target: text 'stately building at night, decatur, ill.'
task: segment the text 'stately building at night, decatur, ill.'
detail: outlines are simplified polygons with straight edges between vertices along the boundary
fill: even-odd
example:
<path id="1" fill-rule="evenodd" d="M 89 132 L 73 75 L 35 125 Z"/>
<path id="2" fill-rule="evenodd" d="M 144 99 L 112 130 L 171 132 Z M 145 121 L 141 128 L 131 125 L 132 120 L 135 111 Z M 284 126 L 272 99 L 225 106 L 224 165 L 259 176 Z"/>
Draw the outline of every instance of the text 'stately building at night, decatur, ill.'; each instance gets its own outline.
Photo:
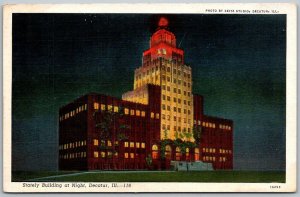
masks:
<path id="1" fill-rule="evenodd" d="M 113 170 L 128 169 L 169 169 L 171 161 L 184 161 L 195 162 L 199 161 L 211 163 L 214 169 L 233 169 L 233 124 L 231 120 L 208 116 L 203 113 L 203 97 L 192 93 L 192 70 L 190 66 L 184 64 L 184 51 L 176 47 L 176 36 L 168 30 L 168 19 L 161 17 L 156 31 L 150 39 L 150 48 L 143 53 L 142 66 L 136 69 L 134 75 L 134 90 L 124 93 L 121 99 L 101 94 L 91 93 L 81 97 L 61 108 L 59 112 L 59 170 L 80 170 L 109 169 Z"/>

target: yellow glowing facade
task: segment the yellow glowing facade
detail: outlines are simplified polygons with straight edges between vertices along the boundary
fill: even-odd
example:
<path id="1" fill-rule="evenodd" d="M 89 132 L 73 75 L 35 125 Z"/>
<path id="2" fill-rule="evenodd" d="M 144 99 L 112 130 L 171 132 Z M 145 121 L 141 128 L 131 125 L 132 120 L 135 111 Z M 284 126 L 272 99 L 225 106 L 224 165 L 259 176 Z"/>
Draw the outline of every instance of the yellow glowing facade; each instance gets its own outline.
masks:
<path id="1" fill-rule="evenodd" d="M 159 85 L 161 88 L 161 139 L 168 138 L 168 139 L 183 138 L 186 140 L 194 141 L 185 137 L 184 133 L 192 133 L 193 117 L 193 105 L 191 67 L 183 64 L 165 59 L 157 59 L 147 66 L 141 66 L 135 70 L 134 83 L 134 90 L 123 94 L 122 98 L 125 100 L 144 104 L 148 104 L 148 95 L 147 84 Z"/>
<path id="2" fill-rule="evenodd" d="M 161 139 L 167 138 L 173 140 L 177 138 L 181 138 L 185 140 L 193 141 L 192 137 L 193 117 L 193 111 L 192 78 L 192 72 L 191 68 L 183 63 L 183 50 L 176 48 L 176 36 L 164 26 L 160 26 L 156 32 L 152 36 L 150 40 L 150 48 L 143 53 L 143 65 L 135 70 L 134 79 L 134 90 L 121 95 L 123 100 L 145 104 L 148 104 L 148 95 L 147 84 L 153 84 L 161 87 Z"/>

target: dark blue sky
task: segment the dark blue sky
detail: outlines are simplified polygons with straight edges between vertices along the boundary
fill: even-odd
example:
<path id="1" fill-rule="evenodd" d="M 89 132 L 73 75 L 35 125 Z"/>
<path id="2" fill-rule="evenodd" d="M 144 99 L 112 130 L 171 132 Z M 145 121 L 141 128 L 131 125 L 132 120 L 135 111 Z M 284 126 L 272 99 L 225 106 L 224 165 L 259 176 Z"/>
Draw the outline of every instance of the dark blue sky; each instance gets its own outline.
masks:
<path id="1" fill-rule="evenodd" d="M 120 97 L 122 93 L 132 89 L 134 69 L 141 65 L 142 52 L 149 47 L 149 39 L 153 30 L 156 16 L 143 14 L 125 14 L 121 15 L 111 14 L 13 14 L 13 45 L 12 136 L 12 165 L 14 170 L 52 170 L 57 169 L 58 139 L 58 108 L 89 92 L 97 92 Z M 192 67 L 193 77 L 193 92 L 203 95 L 205 100 L 204 112 L 208 115 L 222 117 L 234 120 L 234 168 L 248 170 L 285 169 L 285 105 L 286 63 L 285 59 L 286 47 L 286 15 L 179 15 L 169 15 L 170 21 L 170 30 L 176 34 L 180 48 L 185 50 L 185 62 Z"/>

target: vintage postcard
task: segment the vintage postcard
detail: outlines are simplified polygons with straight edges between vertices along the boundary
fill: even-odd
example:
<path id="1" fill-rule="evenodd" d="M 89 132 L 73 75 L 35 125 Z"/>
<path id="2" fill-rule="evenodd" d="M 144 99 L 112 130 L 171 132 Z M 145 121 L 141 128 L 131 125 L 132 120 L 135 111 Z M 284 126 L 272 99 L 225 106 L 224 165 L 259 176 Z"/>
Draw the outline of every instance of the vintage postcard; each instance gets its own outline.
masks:
<path id="1" fill-rule="evenodd" d="M 4 5 L 3 37 L 4 103 L 4 152 L 3 187 L 5 192 L 296 192 L 296 6 L 292 4 L 85 4 L 33 5 Z"/>

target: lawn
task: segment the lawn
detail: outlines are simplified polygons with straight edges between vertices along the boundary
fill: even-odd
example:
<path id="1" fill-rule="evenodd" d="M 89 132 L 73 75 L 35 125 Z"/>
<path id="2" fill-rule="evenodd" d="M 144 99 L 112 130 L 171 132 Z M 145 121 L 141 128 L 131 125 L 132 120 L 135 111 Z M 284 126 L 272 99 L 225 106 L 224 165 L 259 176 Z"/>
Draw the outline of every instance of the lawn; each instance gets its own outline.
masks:
<path id="1" fill-rule="evenodd" d="M 59 181 L 80 182 L 233 182 L 256 183 L 284 182 L 285 182 L 285 172 L 281 171 L 212 171 L 190 172 L 185 172 L 165 171 L 161 172 L 157 171 L 145 171 L 141 172 L 135 171 L 110 172 L 100 171 L 92 171 L 85 173 L 79 174 L 78 172 L 74 175 L 66 175 L 66 173 L 74 173 L 76 172 L 49 172 L 19 173 L 13 173 L 13 181 L 23 181 L 27 180 L 33 181 L 54 181 L 61 182 Z M 57 175 L 65 175 L 63 176 L 54 177 Z M 33 178 L 39 178 L 41 179 L 33 180 Z M 47 177 L 49 176 L 55 176 L 53 177 Z M 44 178 L 40 178 L 41 177 L 46 177 Z"/>

